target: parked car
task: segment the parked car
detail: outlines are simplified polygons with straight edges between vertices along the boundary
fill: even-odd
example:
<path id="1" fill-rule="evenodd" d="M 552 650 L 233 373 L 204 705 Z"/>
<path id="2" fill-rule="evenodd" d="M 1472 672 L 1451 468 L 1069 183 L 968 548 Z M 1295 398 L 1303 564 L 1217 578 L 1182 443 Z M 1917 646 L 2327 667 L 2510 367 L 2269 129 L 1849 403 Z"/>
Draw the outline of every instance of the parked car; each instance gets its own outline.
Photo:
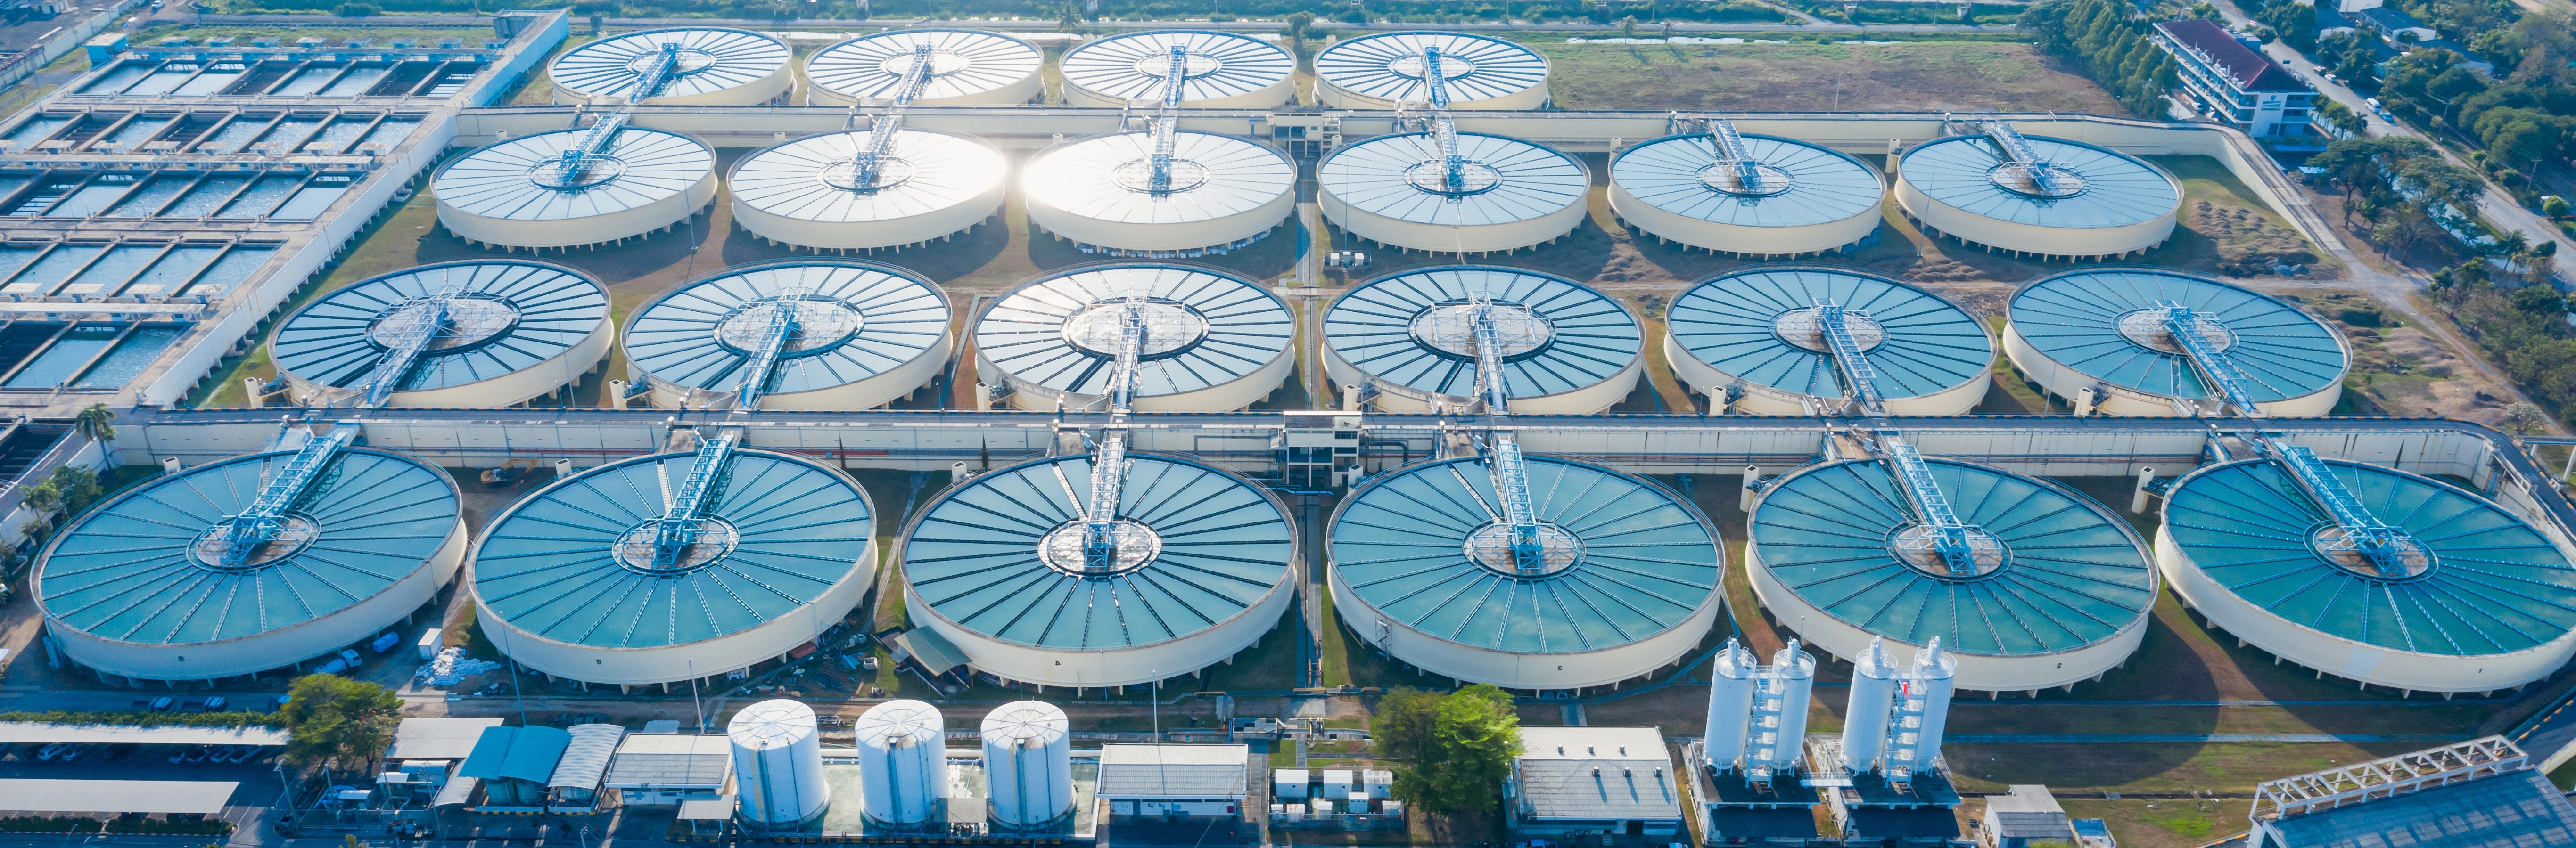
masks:
<path id="1" fill-rule="evenodd" d="M 176 703 L 175 699 L 169 696 L 160 696 L 151 702 L 149 709 L 154 712 L 167 712 L 172 710 Z"/>
<path id="2" fill-rule="evenodd" d="M 38 761 L 54 761 L 68 746 L 63 743 L 54 743 L 46 745 L 38 751 Z"/>
<path id="3" fill-rule="evenodd" d="M 202 709 L 207 712 L 219 712 L 225 710 L 227 703 L 226 697 L 221 696 L 210 696 L 203 702 Z"/>

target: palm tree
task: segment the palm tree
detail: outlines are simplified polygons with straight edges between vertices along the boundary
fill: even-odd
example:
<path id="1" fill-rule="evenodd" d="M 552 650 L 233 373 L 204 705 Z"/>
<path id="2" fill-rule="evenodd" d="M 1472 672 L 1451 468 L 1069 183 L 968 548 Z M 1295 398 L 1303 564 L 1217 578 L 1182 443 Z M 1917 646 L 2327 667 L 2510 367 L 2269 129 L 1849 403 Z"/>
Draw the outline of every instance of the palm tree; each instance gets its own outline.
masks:
<path id="1" fill-rule="evenodd" d="M 113 465 L 113 442 L 116 431 L 114 424 L 115 414 L 105 403 L 93 403 L 77 414 L 73 421 L 73 431 L 101 445 L 102 455 Z"/>

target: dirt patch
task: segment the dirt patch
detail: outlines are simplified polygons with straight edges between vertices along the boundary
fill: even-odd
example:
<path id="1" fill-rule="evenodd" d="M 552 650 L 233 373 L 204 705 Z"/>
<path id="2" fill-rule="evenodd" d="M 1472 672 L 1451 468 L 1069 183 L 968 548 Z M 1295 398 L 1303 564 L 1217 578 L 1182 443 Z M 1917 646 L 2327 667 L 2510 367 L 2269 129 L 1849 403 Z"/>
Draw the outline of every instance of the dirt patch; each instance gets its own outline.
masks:
<path id="1" fill-rule="evenodd" d="M 2414 326 L 2381 301 L 2359 292 L 2332 291 L 2283 296 L 2303 303 L 2348 340 L 2353 348 L 2352 370 L 2346 380 L 2347 401 L 2335 411 L 2339 414 L 2383 414 L 2402 417 L 2450 417 L 2496 425 L 2513 393 L 2466 363 L 2461 353 Z"/>
<path id="2" fill-rule="evenodd" d="M 2048 111 L 2117 115 L 2125 113 L 2097 83 L 2065 68 L 2027 43 L 1975 42 L 1920 42 L 1889 45 L 1787 44 L 1693 45 L 1530 44 L 1551 61 L 1551 92 L 1558 107 L 1572 109 L 1615 109 L 1827 112 Z"/>
<path id="3" fill-rule="evenodd" d="M 2303 237 L 2246 207 L 2218 205 L 2204 198 L 2188 204 L 2188 227 L 2210 239 L 2217 254 L 2216 269 L 2225 274 L 2242 277 L 2270 273 L 2287 276 L 2299 274 L 2318 258 Z"/>

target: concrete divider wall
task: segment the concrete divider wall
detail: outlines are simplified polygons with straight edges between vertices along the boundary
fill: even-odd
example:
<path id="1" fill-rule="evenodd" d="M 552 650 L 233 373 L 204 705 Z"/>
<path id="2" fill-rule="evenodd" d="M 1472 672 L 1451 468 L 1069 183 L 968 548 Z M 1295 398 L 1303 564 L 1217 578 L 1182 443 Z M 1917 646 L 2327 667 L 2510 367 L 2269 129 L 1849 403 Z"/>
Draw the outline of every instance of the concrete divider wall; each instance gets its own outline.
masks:
<path id="1" fill-rule="evenodd" d="M 79 48 L 92 37 L 108 28 L 121 16 L 142 0 L 121 0 L 89 18 L 68 26 L 32 49 L 38 51 L 37 58 L 10 66 L 6 71 L 0 71 L 0 88 L 6 88 L 31 75 L 39 69 Z"/>

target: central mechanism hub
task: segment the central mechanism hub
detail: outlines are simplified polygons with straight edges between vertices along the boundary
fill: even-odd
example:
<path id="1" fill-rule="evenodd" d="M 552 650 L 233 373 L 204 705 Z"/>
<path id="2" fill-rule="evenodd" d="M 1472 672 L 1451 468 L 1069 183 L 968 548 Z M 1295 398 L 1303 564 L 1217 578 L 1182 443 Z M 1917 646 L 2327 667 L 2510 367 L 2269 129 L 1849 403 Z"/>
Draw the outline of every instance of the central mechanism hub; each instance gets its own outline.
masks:
<path id="1" fill-rule="evenodd" d="M 1390 72 L 1407 78 L 1419 80 L 1426 78 L 1425 63 L 1420 53 L 1416 52 L 1400 56 L 1390 61 L 1387 67 Z M 1444 51 L 1439 59 L 1443 80 L 1452 80 L 1472 75 L 1477 68 L 1470 62 Z"/>
<path id="2" fill-rule="evenodd" d="M 424 350 L 432 353 L 472 346 L 507 332 L 519 322 L 520 314 L 513 304 L 493 298 L 468 296 L 447 299 L 445 306 L 445 327 L 431 337 Z M 400 303 L 381 314 L 366 330 L 369 340 L 379 346 L 390 349 L 399 346 L 430 319 L 436 305 L 431 298 L 414 298 Z"/>
<path id="3" fill-rule="evenodd" d="M 677 52 L 677 58 L 672 73 L 677 76 L 694 74 L 716 65 L 719 61 L 714 54 L 698 48 L 682 47 Z M 624 67 L 640 76 L 648 75 L 658 68 L 662 60 L 662 53 L 658 47 L 652 51 L 643 53 L 629 60 Z"/>
<path id="4" fill-rule="evenodd" d="M 1418 343 L 1442 353 L 1462 359 L 1473 360 L 1478 355 L 1475 347 L 1477 306 L 1471 303 L 1457 302 L 1437 305 L 1415 316 L 1410 323 L 1410 333 Z M 1488 306 L 1500 345 L 1499 356 L 1506 360 L 1535 353 L 1548 345 L 1553 336 L 1552 323 L 1525 305 L 1497 302 Z"/>
<path id="5" fill-rule="evenodd" d="M 929 66 L 926 76 L 937 77 L 951 74 L 967 69 L 972 63 L 970 59 L 951 52 L 935 50 L 929 54 Z M 914 55 L 908 47 L 905 52 L 888 57 L 879 63 L 879 70 L 900 80 L 908 74 L 914 63 Z"/>
<path id="6" fill-rule="evenodd" d="M 1087 524 L 1078 519 L 1059 526 L 1042 537 L 1038 546 L 1038 555 L 1042 563 L 1060 572 L 1080 577 L 1108 577 L 1132 572 L 1151 563 L 1158 557 L 1163 544 L 1159 534 L 1143 524 L 1130 520 L 1120 519 L 1111 523 L 1111 530 L 1116 546 L 1116 553 L 1107 569 L 1095 570 L 1086 567 Z"/>
<path id="7" fill-rule="evenodd" d="M 2132 343 L 2156 352 L 2180 356 L 2187 354 L 2172 336 L 2167 324 L 2167 312 L 2162 309 L 2145 309 L 2122 314 L 2117 321 L 2117 331 Z M 2211 349 L 2223 352 L 2233 345 L 2233 333 L 2217 320 L 2206 317 L 2194 317 L 2190 330 L 2200 336 Z"/>
<path id="8" fill-rule="evenodd" d="M 1963 528 L 1973 573 L 1963 573 L 1938 551 L 1936 527 L 1913 522 L 1890 534 L 1887 546 L 1892 555 L 1907 566 L 1934 577 L 1946 580 L 1972 579 L 1994 573 L 2011 560 L 2010 549 L 2001 541 L 1980 527 Z"/>
<path id="9" fill-rule="evenodd" d="M 611 557 L 623 568 L 647 575 L 676 577 L 706 568 L 729 554 L 738 543 L 738 530 L 723 519 L 709 517 L 696 519 L 697 532 L 692 542 L 670 566 L 657 566 L 655 562 L 656 544 L 660 518 L 649 519 L 625 531 L 611 547 Z"/>
<path id="10" fill-rule="evenodd" d="M 2052 199 L 2070 197 L 2083 193 L 2089 186 L 2082 176 L 2073 171 L 2050 164 L 2027 165 L 2020 163 L 2006 163 L 1990 170 L 1987 175 L 1994 184 L 2009 191 L 2031 197 Z M 2032 172 L 2043 170 L 2048 184 L 2043 188 Z"/>
<path id="11" fill-rule="evenodd" d="M 864 317 L 837 299 L 801 298 L 793 301 L 795 326 L 782 354 L 788 356 L 817 352 L 837 345 L 855 335 L 864 326 Z M 713 333 L 720 344 L 733 350 L 746 353 L 757 352 L 769 334 L 772 317 L 785 301 L 773 298 L 743 304 L 718 322 Z"/>
<path id="12" fill-rule="evenodd" d="M 1133 65 L 1139 74 L 1159 81 L 1167 77 L 1171 66 L 1171 58 L 1168 51 L 1161 51 L 1139 58 Z M 1186 78 L 1194 79 L 1218 72 L 1224 67 L 1223 62 L 1212 56 L 1198 53 L 1190 53 L 1185 56 Z"/>
<path id="13" fill-rule="evenodd" d="M 861 185 L 860 180 L 860 168 L 856 159 L 844 159 L 825 166 L 818 174 L 818 179 L 826 185 L 843 190 L 864 192 L 888 189 L 904 184 L 916 175 L 917 169 L 908 160 L 892 155 L 884 155 L 878 161 L 876 177 L 873 184 Z"/>
<path id="14" fill-rule="evenodd" d="M 264 569 L 273 563 L 301 552 L 319 538 L 319 527 L 311 518 L 290 512 L 280 519 L 278 532 L 255 550 L 239 565 L 228 565 L 224 562 L 230 523 L 219 523 L 200 534 L 191 546 L 191 560 L 199 569 L 226 574 L 248 574 Z"/>
<path id="15" fill-rule="evenodd" d="M 621 177 L 626 168 L 625 163 L 610 153 L 602 152 L 586 157 L 578 173 L 567 174 L 560 158 L 550 158 L 532 165 L 527 173 L 529 181 L 540 187 L 556 190 L 578 190 L 609 183 Z"/>
<path id="16" fill-rule="evenodd" d="M 1701 169 L 1697 175 L 1699 181 L 1713 190 L 1733 196 L 1752 198 L 1776 196 L 1790 191 L 1796 181 L 1789 173 L 1782 169 L 1766 164 L 1755 165 L 1759 181 L 1759 186 L 1746 186 L 1741 168 L 1733 162 L 1719 162 Z"/>
<path id="17" fill-rule="evenodd" d="M 1821 325 L 1821 307 L 1810 306 L 1784 312 L 1775 318 L 1773 330 L 1780 339 L 1803 350 L 1828 354 L 1832 352 Z M 1885 338 L 1885 328 L 1872 317 L 1847 309 L 1843 314 L 1844 325 L 1859 349 L 1866 352 L 1882 344 Z"/>
<path id="18" fill-rule="evenodd" d="M 2392 555 L 2386 564 L 2367 554 L 2357 540 L 2332 522 L 2327 522 L 2309 531 L 2307 540 L 2310 548 L 2320 557 L 2341 568 L 2366 577 L 2382 580 L 2402 580 L 2421 576 L 2432 569 L 2436 560 L 2435 555 L 2412 536 L 2399 534 L 2392 541 Z"/>
<path id="19" fill-rule="evenodd" d="M 1212 174 L 1207 166 L 1193 161 L 1175 157 L 1169 164 L 1169 184 L 1159 191 L 1163 193 L 1176 193 L 1190 190 L 1205 184 Z M 1153 164 L 1151 157 L 1126 161 L 1115 167 L 1112 178 L 1121 188 L 1140 193 L 1157 193 L 1152 180 Z"/>
<path id="20" fill-rule="evenodd" d="M 1150 300 L 1135 307 L 1144 330 L 1139 348 L 1140 360 L 1173 355 L 1196 345 L 1206 337 L 1209 329 L 1206 319 L 1188 306 L 1166 300 Z M 1124 334 L 1124 322 L 1129 306 L 1121 301 L 1106 301 L 1086 306 L 1066 318 L 1061 331 L 1064 340 L 1079 350 L 1102 357 L 1116 359 Z"/>
<path id="21" fill-rule="evenodd" d="M 1470 561 L 1500 573 L 1518 578 L 1532 579 L 1550 576 L 1572 567 L 1581 561 L 1585 552 L 1584 543 L 1570 532 L 1552 523 L 1540 523 L 1536 527 L 1540 567 L 1535 573 L 1522 571 L 1514 548 L 1515 530 L 1508 522 L 1495 521 L 1479 527 L 1469 533 L 1463 544 L 1463 554 Z"/>
<path id="22" fill-rule="evenodd" d="M 1460 187 L 1453 190 L 1448 186 L 1446 163 L 1436 159 L 1419 163 L 1407 169 L 1404 176 L 1407 183 L 1424 192 L 1459 197 L 1491 191 L 1502 183 L 1502 176 L 1497 169 L 1481 162 L 1467 161 L 1462 163 Z"/>

